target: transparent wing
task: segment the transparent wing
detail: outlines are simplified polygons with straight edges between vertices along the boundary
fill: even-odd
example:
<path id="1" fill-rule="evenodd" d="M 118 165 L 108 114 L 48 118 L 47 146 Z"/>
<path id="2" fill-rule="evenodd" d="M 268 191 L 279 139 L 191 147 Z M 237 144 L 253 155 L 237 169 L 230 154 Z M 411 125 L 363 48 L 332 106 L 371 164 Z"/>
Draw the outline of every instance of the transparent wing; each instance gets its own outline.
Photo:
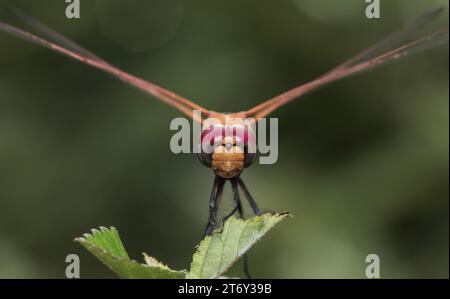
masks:
<path id="1" fill-rule="evenodd" d="M 368 48 L 336 67 L 332 71 L 350 66 L 362 61 L 367 60 L 381 54 L 394 46 L 399 44 L 405 41 L 409 37 L 416 32 L 421 28 L 428 24 L 436 18 L 445 11 L 445 7 L 438 7 L 426 13 L 425 13 L 417 18 L 403 29 L 399 31 L 392 33 L 382 40 Z"/>
<path id="2" fill-rule="evenodd" d="M 68 38 L 60 34 L 38 20 L 31 16 L 27 14 L 19 8 L 9 5 L 9 8 L 14 15 L 23 22 L 32 28 L 38 33 L 47 38 L 51 41 L 55 42 L 61 46 L 90 58 L 107 63 L 105 61 L 88 50 L 77 44 Z"/>
<path id="3" fill-rule="evenodd" d="M 27 41 L 37 44 L 74 59 L 110 74 L 135 87 L 153 96 L 163 102 L 177 109 L 189 117 L 193 118 L 192 111 L 194 109 L 199 110 L 203 113 L 208 114 L 208 110 L 168 90 L 125 72 L 115 67 L 94 55 L 88 51 L 68 39 L 63 37 L 62 41 L 69 47 L 73 49 L 73 51 L 60 45 L 49 41 L 33 34 L 8 24 L 0 22 L 0 30 Z M 28 21 L 38 25 L 40 31 L 44 30 L 48 34 L 53 35 L 54 38 L 61 40 L 61 35 L 57 34 L 44 25 L 43 28 L 41 23 L 35 23 L 35 19 L 29 18 Z M 199 118 L 194 120 L 201 121 Z"/>
<path id="4" fill-rule="evenodd" d="M 370 70 L 376 67 L 420 51 L 436 47 L 448 41 L 448 27 L 442 29 L 382 54 L 379 54 L 380 50 L 384 49 L 388 46 L 398 41 L 398 39 L 404 40 L 409 35 L 429 21 L 443 10 L 439 9 L 426 14 L 421 17 L 410 27 L 402 31 L 395 33 L 387 38 L 343 63 L 316 79 L 292 89 L 262 103 L 245 112 L 247 117 L 261 118 L 266 116 L 278 108 L 300 97 L 308 92 L 324 85 L 355 74 Z"/>

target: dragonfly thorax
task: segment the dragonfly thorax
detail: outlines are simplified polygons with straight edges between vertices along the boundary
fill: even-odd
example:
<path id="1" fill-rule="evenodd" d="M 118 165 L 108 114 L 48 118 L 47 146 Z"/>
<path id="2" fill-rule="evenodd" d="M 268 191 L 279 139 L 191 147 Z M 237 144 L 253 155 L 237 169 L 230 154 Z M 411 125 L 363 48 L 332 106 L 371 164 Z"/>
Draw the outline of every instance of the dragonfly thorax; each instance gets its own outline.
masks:
<path id="1" fill-rule="evenodd" d="M 201 136 L 199 159 L 204 165 L 212 169 L 216 175 L 225 179 L 230 179 L 240 175 L 243 169 L 251 165 L 256 158 L 257 152 L 255 135 L 249 126 L 241 124 L 235 125 L 212 124 L 203 130 Z"/>

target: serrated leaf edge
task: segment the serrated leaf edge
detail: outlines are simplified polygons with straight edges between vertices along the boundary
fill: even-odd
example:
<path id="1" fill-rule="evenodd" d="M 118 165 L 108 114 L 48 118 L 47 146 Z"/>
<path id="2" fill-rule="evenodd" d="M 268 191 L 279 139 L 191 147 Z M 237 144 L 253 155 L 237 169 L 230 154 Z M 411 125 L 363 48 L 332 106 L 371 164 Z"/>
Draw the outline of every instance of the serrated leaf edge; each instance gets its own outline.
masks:
<path id="1" fill-rule="evenodd" d="M 260 217 L 269 216 L 275 216 L 277 219 L 273 225 L 263 234 L 262 234 L 257 238 L 252 240 L 251 245 L 244 247 L 241 254 L 239 254 L 239 246 L 238 251 L 235 258 L 230 262 L 228 267 L 224 268 L 221 272 L 214 276 L 209 278 L 215 279 L 219 277 L 223 274 L 241 257 L 255 244 L 261 239 L 263 235 L 276 226 L 279 222 L 287 217 L 293 217 L 288 211 L 283 213 L 269 213 L 261 215 Z M 192 265 L 196 262 L 197 253 L 199 252 L 200 245 L 205 242 L 210 242 L 214 236 L 221 234 L 223 232 L 223 228 L 227 225 L 225 224 L 215 230 L 214 230 L 212 234 L 204 238 L 197 246 L 195 252 L 194 252 L 192 261 L 190 265 L 190 269 L 192 269 Z M 247 222 L 249 223 L 253 221 L 257 221 L 258 219 L 257 217 L 253 217 L 249 219 L 243 219 L 232 216 L 229 220 L 233 219 L 234 221 L 241 222 Z M 186 273 L 186 278 L 190 279 L 189 278 L 190 271 Z M 209 245 L 205 252 L 205 257 L 207 254 L 208 249 L 209 251 Z M 204 261 L 201 266 L 201 273 L 204 266 Z M 241 238 L 243 230 L 242 229 L 239 239 Z M 251 237 L 254 238 L 254 236 Z"/>
<path id="2" fill-rule="evenodd" d="M 84 247 L 99 260 L 108 267 L 111 271 L 120 276 L 112 267 L 103 261 L 94 254 L 89 248 L 98 250 L 102 253 L 118 261 L 124 261 L 138 266 L 142 266 L 148 268 L 153 268 L 163 270 L 175 274 L 180 274 L 182 273 L 186 275 L 187 271 L 183 269 L 184 270 L 176 270 L 172 269 L 165 265 L 161 263 L 162 266 L 151 266 L 144 263 L 140 263 L 133 259 L 113 255 L 106 250 L 97 246 L 88 240 L 91 238 L 95 238 L 95 234 L 84 233 L 82 237 L 75 238 L 74 241 L 80 243 Z M 96 232 L 101 234 L 103 232 L 111 232 L 116 233 L 118 232 L 116 228 L 111 226 L 109 229 L 105 227 L 100 227 L 102 232 L 96 229 L 91 229 L 92 233 Z M 131 273 L 128 277 L 132 277 Z"/>

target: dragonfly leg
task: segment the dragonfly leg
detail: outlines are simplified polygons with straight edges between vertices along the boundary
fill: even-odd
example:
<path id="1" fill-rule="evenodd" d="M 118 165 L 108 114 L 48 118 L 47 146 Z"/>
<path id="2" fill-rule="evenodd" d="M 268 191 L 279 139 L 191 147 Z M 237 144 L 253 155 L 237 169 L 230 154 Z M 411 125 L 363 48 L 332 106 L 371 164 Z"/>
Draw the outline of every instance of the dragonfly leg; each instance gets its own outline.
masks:
<path id="1" fill-rule="evenodd" d="M 246 186 L 240 177 L 238 177 L 237 180 L 245 195 L 254 213 L 254 214 L 258 216 L 262 214 L 261 210 L 260 210 L 255 201 L 249 192 Z"/>
<path id="2" fill-rule="evenodd" d="M 236 187 L 237 201 L 236 205 L 239 216 L 242 219 L 244 219 L 244 213 L 240 197 L 239 195 L 237 186 L 238 180 L 235 180 Z M 245 274 L 248 279 L 252 279 L 252 278 L 250 274 L 249 267 L 248 255 L 246 252 L 243 257 L 243 262 L 244 272 Z"/>
<path id="3" fill-rule="evenodd" d="M 237 210 L 240 218 L 243 219 L 244 219 L 244 214 L 242 204 L 239 193 L 238 194 L 238 190 L 236 190 L 237 196 Z"/>
<path id="4" fill-rule="evenodd" d="M 218 204 L 223 188 L 224 183 L 225 181 L 224 179 L 217 176 L 216 175 L 214 182 L 213 188 L 211 193 L 209 209 L 209 217 L 207 225 L 205 231 L 204 236 L 209 235 L 210 235 L 217 225 L 217 216 Z"/>
<path id="5" fill-rule="evenodd" d="M 238 184 L 236 180 L 237 179 L 231 179 L 232 188 L 233 194 L 233 199 L 234 205 L 232 210 L 230 213 L 223 217 L 222 221 L 224 224 L 226 220 L 227 220 L 233 215 L 240 209 L 242 209 L 239 192 L 238 188 Z"/>

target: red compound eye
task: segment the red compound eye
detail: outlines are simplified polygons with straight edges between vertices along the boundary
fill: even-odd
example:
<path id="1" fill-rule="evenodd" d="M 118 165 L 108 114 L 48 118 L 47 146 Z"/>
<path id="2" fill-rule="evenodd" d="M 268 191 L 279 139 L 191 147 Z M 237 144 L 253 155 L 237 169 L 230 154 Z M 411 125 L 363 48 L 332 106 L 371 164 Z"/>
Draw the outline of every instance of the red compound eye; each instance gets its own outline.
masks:
<path id="1" fill-rule="evenodd" d="M 238 125 L 237 125 L 232 127 L 232 133 L 235 138 L 237 144 L 241 144 L 244 146 L 256 146 L 256 138 L 254 133 L 248 126 Z"/>
<path id="2" fill-rule="evenodd" d="M 222 139 L 228 136 L 230 137 L 234 137 L 237 145 L 244 146 L 248 145 L 252 146 L 256 146 L 256 139 L 255 135 L 251 129 L 247 126 L 240 125 L 230 126 L 216 125 L 212 125 L 208 128 L 203 130 L 201 134 L 201 144 L 207 146 L 207 145 L 212 146 L 219 145 L 222 141 Z"/>
<path id="3" fill-rule="evenodd" d="M 217 146 L 222 145 L 222 142 L 225 137 L 233 137 L 233 141 L 235 142 L 235 146 L 241 147 L 244 151 L 244 167 L 248 167 L 253 163 L 257 156 L 256 137 L 253 131 L 250 127 L 242 125 L 228 126 L 224 126 L 220 124 L 216 124 L 204 129 L 201 134 L 200 152 L 198 155 L 199 160 L 207 167 L 211 167 L 212 163 L 212 153 Z"/>
<path id="4" fill-rule="evenodd" d="M 213 146 L 216 144 L 220 143 L 222 139 L 225 135 L 225 127 L 221 125 L 212 125 L 208 128 L 203 130 L 201 134 L 201 146 L 205 145 Z"/>

